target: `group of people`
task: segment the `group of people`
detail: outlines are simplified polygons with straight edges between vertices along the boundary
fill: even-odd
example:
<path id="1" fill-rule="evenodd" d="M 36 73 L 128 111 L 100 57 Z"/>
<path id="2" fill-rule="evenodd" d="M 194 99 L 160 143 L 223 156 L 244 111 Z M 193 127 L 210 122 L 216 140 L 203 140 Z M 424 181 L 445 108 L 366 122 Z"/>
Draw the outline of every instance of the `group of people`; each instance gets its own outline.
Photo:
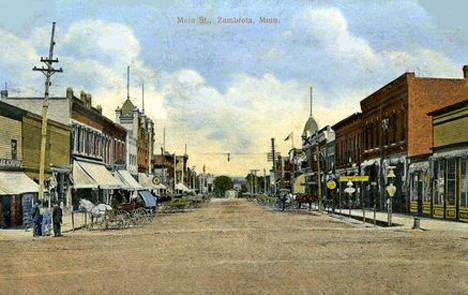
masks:
<path id="1" fill-rule="evenodd" d="M 52 219 L 49 211 L 45 211 L 44 214 L 41 214 L 39 204 L 37 201 L 32 208 L 31 216 L 33 225 L 33 236 L 49 235 L 50 222 L 52 221 L 53 225 L 54 237 L 63 235 L 61 233 L 62 215 L 63 215 L 61 207 L 57 204 L 54 204 L 52 211 Z"/>

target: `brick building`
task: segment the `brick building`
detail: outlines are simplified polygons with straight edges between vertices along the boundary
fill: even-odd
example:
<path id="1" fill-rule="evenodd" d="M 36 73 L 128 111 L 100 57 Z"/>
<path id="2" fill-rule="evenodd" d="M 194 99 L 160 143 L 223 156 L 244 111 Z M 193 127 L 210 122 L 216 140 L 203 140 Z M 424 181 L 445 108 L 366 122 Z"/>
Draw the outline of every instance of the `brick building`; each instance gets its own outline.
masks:
<path id="1" fill-rule="evenodd" d="M 358 174 L 361 160 L 361 150 L 362 146 L 361 142 L 362 138 L 362 134 L 361 113 L 354 113 L 331 127 L 335 134 L 335 161 L 336 165 L 335 169 L 337 175 L 343 175 Z"/>
<path id="2" fill-rule="evenodd" d="M 367 175 L 371 175 L 371 183 L 378 183 L 381 191 L 380 198 L 375 198 L 379 208 L 383 210 L 386 197 L 383 191 L 383 186 L 387 181 L 385 177 L 389 167 L 393 167 L 396 175 L 395 183 L 398 191 L 393 199 L 393 208 L 400 212 L 408 212 L 410 205 L 407 187 L 408 172 L 426 170 L 429 164 L 427 160 L 431 152 L 432 139 L 431 120 L 427 113 L 431 111 L 460 101 L 468 95 L 468 66 L 463 66 L 463 79 L 436 78 L 416 77 L 414 73 L 406 73 L 384 86 L 361 101 L 363 135 L 362 140 L 362 166 L 365 170 Z M 376 192 L 375 187 L 367 186 L 368 190 L 375 197 Z"/>

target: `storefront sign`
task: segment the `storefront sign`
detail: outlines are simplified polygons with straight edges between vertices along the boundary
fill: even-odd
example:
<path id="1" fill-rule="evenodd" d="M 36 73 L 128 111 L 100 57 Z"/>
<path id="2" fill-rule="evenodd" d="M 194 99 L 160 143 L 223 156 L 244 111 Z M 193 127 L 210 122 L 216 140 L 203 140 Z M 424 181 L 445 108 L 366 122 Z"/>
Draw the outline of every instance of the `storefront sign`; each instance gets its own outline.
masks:
<path id="1" fill-rule="evenodd" d="M 20 168 L 21 166 L 21 162 L 20 160 L 4 159 L 0 159 L 0 167 L 11 167 Z"/>
<path id="2" fill-rule="evenodd" d="M 369 176 L 365 175 L 359 175 L 355 176 L 340 176 L 339 179 L 340 182 L 346 182 L 350 181 L 355 182 L 355 181 L 360 182 L 369 181 Z"/>

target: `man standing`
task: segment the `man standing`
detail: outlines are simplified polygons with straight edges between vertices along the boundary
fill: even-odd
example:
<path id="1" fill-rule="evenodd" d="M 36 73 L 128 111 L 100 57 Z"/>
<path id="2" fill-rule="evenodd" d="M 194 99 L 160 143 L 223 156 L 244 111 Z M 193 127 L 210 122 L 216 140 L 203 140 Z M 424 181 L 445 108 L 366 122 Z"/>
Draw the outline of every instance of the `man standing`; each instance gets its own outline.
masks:
<path id="1" fill-rule="evenodd" d="M 32 215 L 31 213 L 33 224 L 33 236 L 41 236 L 41 224 L 42 220 L 40 212 L 39 205 L 36 201 L 32 208 Z"/>
<path id="2" fill-rule="evenodd" d="M 53 222 L 54 234 L 55 237 L 60 236 L 61 236 L 61 232 L 62 214 L 62 209 L 56 204 L 54 204 L 52 215 Z"/>

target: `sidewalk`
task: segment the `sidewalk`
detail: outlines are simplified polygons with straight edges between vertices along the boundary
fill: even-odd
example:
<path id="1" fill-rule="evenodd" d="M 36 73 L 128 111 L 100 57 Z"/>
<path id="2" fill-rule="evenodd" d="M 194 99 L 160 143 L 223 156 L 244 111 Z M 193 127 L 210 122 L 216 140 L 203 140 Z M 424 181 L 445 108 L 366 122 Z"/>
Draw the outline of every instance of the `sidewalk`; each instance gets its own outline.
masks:
<path id="1" fill-rule="evenodd" d="M 45 238 L 48 236 L 38 237 L 33 237 L 32 227 L 26 231 L 22 229 L 0 229 L 0 241 L 3 240 L 32 239 Z M 73 231 L 72 214 L 64 215 L 62 219 L 63 223 L 61 228 L 62 234 L 66 234 L 68 232 Z M 74 229 L 76 230 L 85 227 L 85 214 L 80 212 L 75 212 L 73 216 L 74 222 Z M 51 236 L 48 237 L 53 237 L 53 227 L 51 224 Z"/>
<path id="2" fill-rule="evenodd" d="M 427 230 L 436 230 L 465 231 L 468 235 L 468 223 L 451 221 L 423 217 L 419 217 L 420 219 L 420 228 Z M 413 226 L 413 216 L 409 215 L 402 214 L 396 213 L 392 213 L 392 223 L 395 224 L 401 228 L 411 229 Z M 376 220 L 383 222 L 388 222 L 388 216 L 386 212 L 376 212 Z M 373 224 L 373 214 L 374 214 L 372 210 L 364 210 L 367 224 Z M 363 209 L 351 209 L 351 216 L 357 217 L 362 219 L 363 215 Z M 335 211 L 336 215 L 340 215 L 346 218 L 349 213 L 349 209 L 336 209 Z"/>

